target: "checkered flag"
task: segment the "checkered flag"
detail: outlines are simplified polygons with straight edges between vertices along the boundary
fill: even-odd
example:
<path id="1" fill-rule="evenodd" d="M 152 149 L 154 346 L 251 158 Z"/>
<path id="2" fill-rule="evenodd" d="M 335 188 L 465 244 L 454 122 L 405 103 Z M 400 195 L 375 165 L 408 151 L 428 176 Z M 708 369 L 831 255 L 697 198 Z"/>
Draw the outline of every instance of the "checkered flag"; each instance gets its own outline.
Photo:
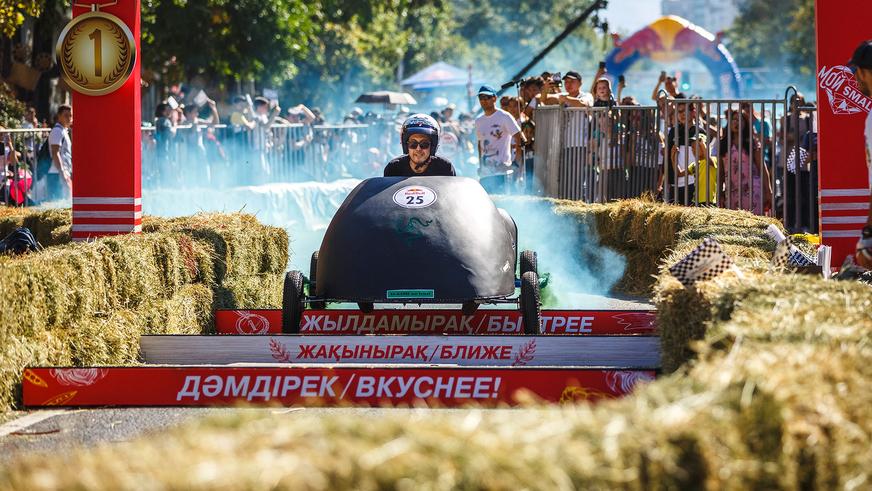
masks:
<path id="1" fill-rule="evenodd" d="M 797 267 L 816 266 L 816 261 L 806 255 L 795 246 L 790 238 L 786 238 L 778 243 L 771 262 L 774 267 L 780 269 L 788 267 Z"/>
<path id="2" fill-rule="evenodd" d="M 788 157 L 787 162 L 788 172 L 795 174 L 797 169 L 796 160 L 796 148 L 792 148 Z M 808 170 L 808 161 L 809 153 L 803 148 L 799 146 L 799 163 L 802 170 Z"/>
<path id="3" fill-rule="evenodd" d="M 681 260 L 669 268 L 670 273 L 682 283 L 686 288 L 690 288 L 698 281 L 710 280 L 733 266 L 733 261 L 726 255 L 718 242 L 711 238 L 706 238 L 699 246 Z"/>

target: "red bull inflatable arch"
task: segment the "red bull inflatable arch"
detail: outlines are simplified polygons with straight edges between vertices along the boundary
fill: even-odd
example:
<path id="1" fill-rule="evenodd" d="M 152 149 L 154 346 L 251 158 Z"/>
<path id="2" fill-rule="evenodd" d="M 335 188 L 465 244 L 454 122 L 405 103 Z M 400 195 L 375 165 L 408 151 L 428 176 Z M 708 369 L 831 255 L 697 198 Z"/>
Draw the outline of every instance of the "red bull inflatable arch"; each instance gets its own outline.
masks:
<path id="1" fill-rule="evenodd" d="M 690 56 L 702 62 L 713 76 L 718 94 L 724 98 L 741 97 L 741 77 L 737 66 L 732 56 L 717 36 L 678 16 L 666 16 L 661 18 L 624 40 L 613 34 L 615 47 L 608 55 L 605 61 L 609 74 L 616 77 L 626 72 L 633 65 L 645 57 L 657 62 L 670 63 Z"/>

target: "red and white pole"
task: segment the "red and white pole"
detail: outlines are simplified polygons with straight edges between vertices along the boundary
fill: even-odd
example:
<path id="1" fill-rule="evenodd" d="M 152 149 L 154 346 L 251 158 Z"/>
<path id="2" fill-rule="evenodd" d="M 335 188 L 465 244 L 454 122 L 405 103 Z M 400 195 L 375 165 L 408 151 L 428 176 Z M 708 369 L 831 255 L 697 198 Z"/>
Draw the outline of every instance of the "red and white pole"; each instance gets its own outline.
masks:
<path id="1" fill-rule="evenodd" d="M 72 239 L 79 241 L 109 235 L 141 232 L 142 209 L 141 194 L 141 123 L 140 68 L 139 56 L 135 56 L 132 71 L 122 86 L 106 95 L 88 95 L 73 91 L 74 128 L 72 132 L 73 189 L 72 220 Z M 131 31 L 136 47 L 136 54 L 140 53 L 140 0 L 121 0 L 114 4 L 101 5 L 99 11 L 117 16 Z M 73 18 L 91 12 L 90 7 L 73 6 Z"/>
<path id="2" fill-rule="evenodd" d="M 816 0 L 817 75 L 819 176 L 819 203 L 822 243 L 833 248 L 832 265 L 840 265 L 848 254 L 852 254 L 867 218 L 870 196 L 866 166 L 864 140 L 864 122 L 868 112 L 872 109 L 872 100 L 861 94 L 851 72 L 846 64 L 861 41 L 872 38 L 872 9 L 851 3 Z"/>

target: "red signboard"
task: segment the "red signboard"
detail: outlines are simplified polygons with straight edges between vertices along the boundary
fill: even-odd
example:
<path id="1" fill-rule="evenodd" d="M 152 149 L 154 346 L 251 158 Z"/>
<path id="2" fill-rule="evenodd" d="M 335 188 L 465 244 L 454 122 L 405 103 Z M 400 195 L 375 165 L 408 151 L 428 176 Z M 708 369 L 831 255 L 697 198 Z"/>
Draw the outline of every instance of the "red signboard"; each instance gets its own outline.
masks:
<path id="1" fill-rule="evenodd" d="M 852 254 L 868 214 L 870 196 L 864 142 L 864 121 L 872 106 L 872 101 L 860 92 L 853 75 L 846 64 L 861 41 L 872 38 L 872 10 L 861 3 L 825 1 L 817 0 L 816 6 L 817 58 L 818 133 L 820 208 L 822 243 L 833 247 L 833 265 L 839 265 L 848 254 Z"/>
<path id="2" fill-rule="evenodd" d="M 465 316 L 458 310 L 377 310 L 367 314 L 354 310 L 308 310 L 303 312 L 300 333 L 313 335 L 406 334 L 429 335 L 456 334 L 499 335 L 523 333 L 521 314 L 516 310 L 479 310 L 474 315 Z M 542 334 L 608 335 L 655 334 L 656 311 L 612 310 L 593 311 L 571 310 L 544 310 L 542 314 Z M 281 334 L 281 310 L 218 310 L 215 314 L 215 327 L 218 334 Z"/>
<path id="3" fill-rule="evenodd" d="M 548 402 L 567 402 L 619 397 L 630 392 L 638 382 L 653 380 L 656 372 L 589 369 L 476 368 L 330 368 L 262 367 L 127 367 L 89 368 L 27 368 L 23 375 L 23 399 L 25 407 L 148 406 L 230 406 L 238 404 L 272 404 L 290 406 L 330 406 L 353 405 L 369 406 L 423 404 L 435 407 L 517 405 L 523 398 L 522 392 Z"/>
<path id="4" fill-rule="evenodd" d="M 74 125 L 72 151 L 73 170 L 72 236 L 73 240 L 84 240 L 93 237 L 141 231 L 141 126 L 140 65 L 138 55 L 129 78 L 120 88 L 108 94 L 95 96 L 73 92 Z M 140 53 L 140 1 L 134 0 L 114 3 L 89 1 L 73 3 L 73 17 L 90 12 L 90 8 L 82 5 L 94 3 L 102 5 L 101 11 L 117 16 L 131 31 L 136 42 L 136 52 Z"/>

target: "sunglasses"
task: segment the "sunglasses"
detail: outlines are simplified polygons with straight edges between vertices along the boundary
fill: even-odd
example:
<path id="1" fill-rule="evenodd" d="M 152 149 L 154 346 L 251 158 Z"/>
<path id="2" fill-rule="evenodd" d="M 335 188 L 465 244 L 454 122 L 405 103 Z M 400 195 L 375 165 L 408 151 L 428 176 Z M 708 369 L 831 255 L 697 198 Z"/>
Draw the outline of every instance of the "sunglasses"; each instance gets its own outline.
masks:
<path id="1" fill-rule="evenodd" d="M 431 145 L 429 141 L 420 141 L 422 142 L 414 141 L 408 141 L 407 145 L 409 149 L 416 149 L 420 148 L 424 150 L 430 149 L 430 145 Z"/>

